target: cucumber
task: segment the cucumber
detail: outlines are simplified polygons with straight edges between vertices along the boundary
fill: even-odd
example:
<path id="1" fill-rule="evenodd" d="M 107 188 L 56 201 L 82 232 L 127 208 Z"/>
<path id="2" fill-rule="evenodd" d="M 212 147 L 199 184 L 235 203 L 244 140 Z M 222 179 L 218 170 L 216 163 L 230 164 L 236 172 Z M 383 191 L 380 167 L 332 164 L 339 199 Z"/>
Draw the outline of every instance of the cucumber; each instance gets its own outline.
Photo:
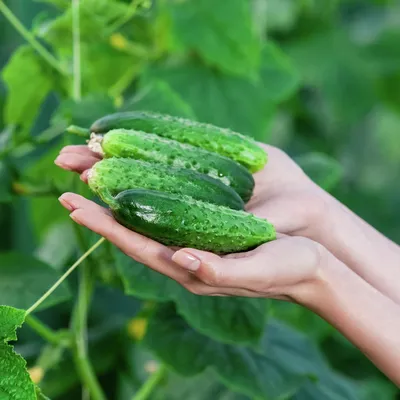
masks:
<path id="1" fill-rule="evenodd" d="M 242 198 L 246 202 L 250 199 L 254 186 L 254 179 L 250 172 L 240 164 L 226 157 L 189 145 L 180 143 L 176 141 L 163 138 L 153 134 L 134 131 L 134 130 L 117 129 L 110 131 L 104 135 L 92 134 L 89 143 L 89 148 L 101 154 L 106 157 L 117 157 L 138 159 L 150 162 L 163 164 L 178 168 L 187 168 L 212 177 L 233 188 Z"/>
<path id="2" fill-rule="evenodd" d="M 113 129 L 132 129 L 149 133 L 153 133 L 163 137 L 192 145 L 212 152 L 217 153 L 232 159 L 248 168 L 251 172 L 255 172 L 263 168 L 267 161 L 267 156 L 265 151 L 252 139 L 236 132 L 209 124 L 201 123 L 181 118 L 154 113 L 138 111 L 111 114 L 94 122 L 89 131 L 96 133 L 105 133 Z"/>
<path id="3" fill-rule="evenodd" d="M 187 196 L 180 196 L 148 190 L 127 190 L 118 194 L 109 204 L 115 219 L 126 227 L 153 239 L 168 246 L 191 247 L 220 254 L 245 251 L 252 249 L 264 243 L 276 239 L 275 227 L 266 220 L 258 218 L 247 212 L 234 210 L 224 207 L 196 200 Z"/>
<path id="4" fill-rule="evenodd" d="M 208 176 L 189 170 L 170 167 L 158 164 L 152 164 L 142 161 L 132 159 L 116 158 L 108 158 L 98 162 L 93 166 L 89 173 L 88 180 L 89 187 L 107 203 L 111 197 L 116 195 L 120 192 L 129 189 L 144 189 L 157 190 L 163 192 L 190 196 L 196 199 L 237 209 L 244 209 L 244 203 L 238 194 L 231 188 L 219 181 Z"/>

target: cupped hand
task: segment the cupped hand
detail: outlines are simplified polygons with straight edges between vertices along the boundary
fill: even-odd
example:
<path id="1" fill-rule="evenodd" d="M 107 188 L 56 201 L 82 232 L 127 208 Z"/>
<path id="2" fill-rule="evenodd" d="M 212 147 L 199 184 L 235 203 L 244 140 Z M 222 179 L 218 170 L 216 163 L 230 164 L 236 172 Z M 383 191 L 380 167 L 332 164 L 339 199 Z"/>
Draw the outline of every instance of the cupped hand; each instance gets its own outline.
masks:
<path id="1" fill-rule="evenodd" d="M 255 189 L 252 197 L 246 206 L 246 210 L 273 223 L 279 233 L 290 235 L 297 235 L 312 238 L 317 236 L 316 232 L 328 211 L 329 195 L 311 181 L 298 165 L 287 155 L 282 151 L 272 146 L 260 144 L 268 154 L 268 162 L 264 169 L 254 174 L 255 184 Z M 87 172 L 94 164 L 100 160 L 101 156 L 91 151 L 85 146 L 64 146 L 55 162 L 59 167 L 80 173 L 82 181 L 87 181 Z"/>
<path id="2" fill-rule="evenodd" d="M 102 236 L 122 250 L 128 256 L 173 279 L 193 293 L 200 295 L 227 296 L 265 297 L 305 303 L 309 303 L 319 277 L 326 251 L 320 245 L 306 238 L 282 236 L 249 252 L 225 255 L 221 257 L 211 253 L 194 249 L 180 249 L 176 251 L 126 228 L 116 222 L 108 210 L 74 193 L 65 193 L 59 199 L 62 205 L 70 211 L 71 218 L 77 223 L 86 227 Z"/>
<path id="3" fill-rule="evenodd" d="M 232 254 L 221 257 L 211 253 L 193 249 L 181 249 L 176 251 L 141 235 L 127 229 L 116 222 L 108 210 L 76 194 L 67 193 L 60 197 L 61 204 L 70 211 L 73 220 L 99 234 L 114 244 L 130 257 L 175 280 L 194 293 L 204 295 L 266 297 L 302 302 L 313 292 L 313 286 L 318 280 L 322 263 L 327 251 L 318 244 L 308 239 L 300 237 L 289 237 L 284 234 L 294 234 L 308 228 L 319 212 L 318 189 L 289 157 L 279 150 L 270 146 L 264 146 L 269 155 L 269 161 L 266 167 L 255 175 L 255 189 L 253 197 L 247 206 L 247 210 L 258 216 L 266 218 L 274 224 L 279 234 L 278 240 L 263 245 L 254 250 L 244 253 Z M 84 146 L 66 146 L 55 161 L 62 168 L 80 173 L 82 181 L 87 181 L 88 170 L 102 158 Z"/>

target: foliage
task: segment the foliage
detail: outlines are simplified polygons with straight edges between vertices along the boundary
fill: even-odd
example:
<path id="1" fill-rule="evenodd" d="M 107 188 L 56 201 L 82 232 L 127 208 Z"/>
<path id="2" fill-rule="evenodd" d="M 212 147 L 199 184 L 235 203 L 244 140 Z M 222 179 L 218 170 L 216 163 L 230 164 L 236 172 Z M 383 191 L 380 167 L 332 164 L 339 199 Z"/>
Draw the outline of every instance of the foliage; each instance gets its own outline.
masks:
<path id="1" fill-rule="evenodd" d="M 212 399 L 229 400 L 262 399 L 373 399 L 392 400 L 398 391 L 378 373 L 368 360 L 316 315 L 295 305 L 260 299 L 201 297 L 188 293 L 175 282 L 128 258 L 106 242 L 83 263 L 78 283 L 73 275 L 41 305 L 38 317 L 29 316 L 19 333 L 15 352 L 8 342 L 16 340 L 15 329 L 25 321 L 25 311 L 5 306 L 29 309 L 73 261 L 96 241 L 95 236 L 74 226 L 56 200 L 64 190 L 89 194 L 77 178 L 56 168 L 52 162 L 62 146 L 73 141 L 63 133 L 68 123 L 88 126 L 94 119 L 117 110 L 153 110 L 224 126 L 283 148 L 299 162 L 309 176 L 394 240 L 400 240 L 399 138 L 400 92 L 398 2 L 363 0 L 296 1 L 292 0 L 155 0 L 151 3 L 145 0 L 42 0 L 28 5 L 21 0 L 6 3 L 30 30 L 21 29 L 4 13 L 5 2 L 0 0 L 0 59 L 2 83 L 0 89 L 0 221 L 2 236 L 0 259 L 0 349 L 0 399 L 44 399 L 35 382 L 53 399 L 79 398 L 82 385 L 95 398 L 135 399 L 141 388 L 151 391 L 151 399 Z M 152 373 L 161 362 L 168 370 L 155 379 Z M 87 351 L 77 343 L 87 337 Z M 31 378 L 19 353 L 27 360 Z M 24 36 L 20 42 L 14 27 Z"/>

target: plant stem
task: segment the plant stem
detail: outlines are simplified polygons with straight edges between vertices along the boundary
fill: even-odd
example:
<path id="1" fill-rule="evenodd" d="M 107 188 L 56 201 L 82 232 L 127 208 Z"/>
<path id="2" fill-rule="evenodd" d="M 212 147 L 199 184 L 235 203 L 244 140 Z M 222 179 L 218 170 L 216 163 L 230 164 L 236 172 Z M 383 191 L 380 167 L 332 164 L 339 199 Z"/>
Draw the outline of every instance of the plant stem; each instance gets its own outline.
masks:
<path id="1" fill-rule="evenodd" d="M 31 32 L 25 28 L 25 27 L 13 13 L 5 4 L 2 0 L 0 0 L 0 11 L 5 17 L 14 27 L 37 52 L 42 56 L 44 60 L 56 70 L 63 75 L 67 75 L 67 72 L 55 57 L 35 38 Z"/>
<path id="2" fill-rule="evenodd" d="M 60 332 L 55 331 L 48 327 L 48 326 L 32 315 L 26 315 L 25 322 L 40 336 L 49 343 L 57 345 L 61 344 L 65 339 L 59 334 Z"/>
<path id="3" fill-rule="evenodd" d="M 29 315 L 31 313 L 47 299 L 57 288 L 75 269 L 76 267 L 80 265 L 82 261 L 88 257 L 91 253 L 105 241 L 105 239 L 101 238 L 92 246 L 72 265 L 55 283 L 46 293 L 42 296 L 26 311 L 26 315 Z"/>
<path id="4" fill-rule="evenodd" d="M 65 130 L 69 133 L 74 134 L 82 137 L 89 138 L 90 136 L 90 130 L 85 128 L 74 125 L 71 125 Z"/>
<path id="5" fill-rule="evenodd" d="M 137 393 L 133 396 L 132 400 L 145 400 L 149 398 L 149 397 L 162 379 L 165 375 L 167 371 L 164 365 L 160 365 L 157 371 L 152 374 L 141 387 Z"/>
<path id="6" fill-rule="evenodd" d="M 72 20 L 73 42 L 73 98 L 76 102 L 81 100 L 81 63 L 80 28 L 80 7 L 79 0 L 72 0 Z"/>
<path id="7" fill-rule="evenodd" d="M 73 355 L 78 372 L 82 380 L 84 387 L 83 397 L 88 398 L 88 393 L 92 396 L 94 400 L 104 400 L 105 397 L 89 359 L 87 344 L 87 317 L 94 284 L 90 268 L 87 264 L 81 271 L 77 301 L 74 310 L 72 318 L 72 327 L 74 339 L 73 342 Z"/>
<path id="8" fill-rule="evenodd" d="M 94 400 L 105 400 L 105 396 L 98 381 L 95 373 L 89 359 L 87 347 L 87 317 L 89 305 L 93 290 L 93 280 L 90 268 L 86 265 L 81 271 L 77 301 L 74 310 L 72 318 L 72 327 L 74 339 L 73 342 L 73 354 L 76 366 L 85 388 L 90 394 Z"/>

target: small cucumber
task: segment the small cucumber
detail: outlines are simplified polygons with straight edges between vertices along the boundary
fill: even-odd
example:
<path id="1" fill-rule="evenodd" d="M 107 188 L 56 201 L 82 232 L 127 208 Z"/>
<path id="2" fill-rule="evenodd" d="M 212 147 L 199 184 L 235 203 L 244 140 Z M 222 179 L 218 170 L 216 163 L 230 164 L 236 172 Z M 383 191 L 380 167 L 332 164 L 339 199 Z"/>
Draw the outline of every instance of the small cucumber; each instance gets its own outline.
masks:
<path id="1" fill-rule="evenodd" d="M 181 118 L 148 112 L 138 111 L 111 114 L 94 122 L 89 131 L 96 133 L 105 133 L 113 129 L 132 129 L 149 133 L 153 133 L 166 138 L 171 139 L 223 155 L 234 160 L 248 168 L 251 172 L 255 172 L 263 168 L 267 161 L 267 156 L 265 151 L 252 139 L 236 132 L 209 124 L 201 123 Z"/>
<path id="2" fill-rule="evenodd" d="M 109 201 L 110 196 L 115 196 L 120 192 L 129 189 L 144 189 L 157 190 L 163 192 L 190 196 L 196 199 L 237 209 L 244 209 L 244 203 L 238 194 L 231 188 L 219 181 L 208 176 L 190 170 L 174 168 L 158 164 L 152 164 L 142 161 L 132 159 L 116 158 L 108 158 L 98 162 L 93 166 L 89 173 L 88 179 L 89 187 L 102 198 L 105 202 Z"/>
<path id="3" fill-rule="evenodd" d="M 226 157 L 189 145 L 180 143 L 174 140 L 166 139 L 153 134 L 140 132 L 133 130 L 118 129 L 109 131 L 106 135 L 92 134 L 89 143 L 89 148 L 107 157 L 113 157 L 132 158 L 167 165 L 178 168 L 184 168 L 193 170 L 219 180 L 225 184 L 232 187 L 242 198 L 246 202 L 250 199 L 254 186 L 254 180 L 250 172 L 240 164 Z"/>
<path id="4" fill-rule="evenodd" d="M 115 219 L 120 223 L 128 228 L 169 246 L 190 247 L 222 254 L 249 250 L 276 238 L 276 233 L 272 224 L 247 212 L 234 210 L 224 207 L 195 200 L 187 196 L 180 196 L 148 190 L 127 190 L 118 194 L 109 204 Z"/>

